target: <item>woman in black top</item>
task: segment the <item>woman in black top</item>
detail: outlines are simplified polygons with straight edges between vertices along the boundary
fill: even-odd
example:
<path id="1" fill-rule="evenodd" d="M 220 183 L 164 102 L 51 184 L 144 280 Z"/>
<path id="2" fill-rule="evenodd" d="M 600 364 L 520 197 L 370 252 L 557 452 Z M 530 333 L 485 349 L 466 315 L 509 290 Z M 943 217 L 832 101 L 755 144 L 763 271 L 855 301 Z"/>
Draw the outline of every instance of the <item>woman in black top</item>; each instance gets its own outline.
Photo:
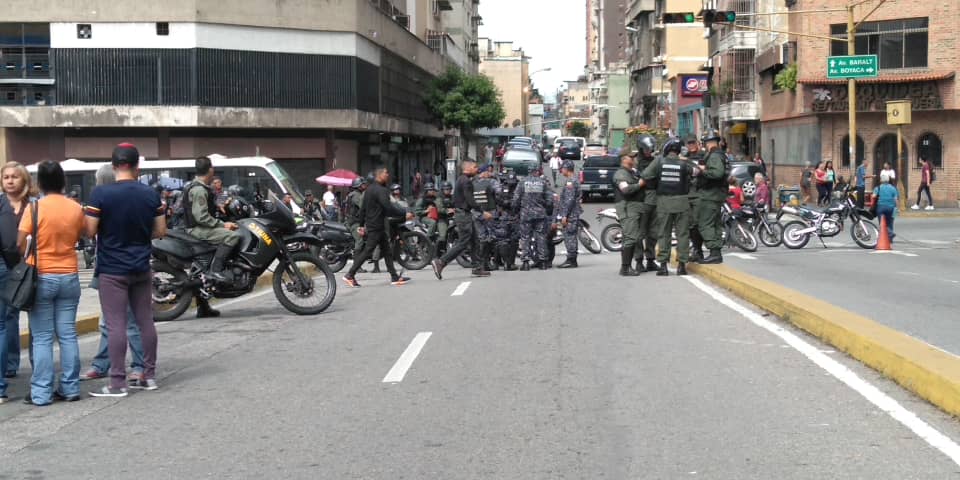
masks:
<path id="1" fill-rule="evenodd" d="M 32 178 L 24 166 L 16 162 L 7 162 L 0 171 L 3 191 L 3 205 L 0 222 L 0 243 L 2 243 L 4 261 L 0 268 L 4 269 L 2 276 L 6 278 L 6 272 L 19 262 L 20 258 L 16 248 L 17 229 L 24 211 L 29 204 L 31 197 L 35 197 L 36 193 Z M 0 310 L 0 320 L 5 323 L 4 336 L 0 340 L 6 344 L 6 357 L 0 357 L 0 364 L 4 377 L 9 378 L 16 376 L 20 363 L 19 310 L 5 307 Z"/>

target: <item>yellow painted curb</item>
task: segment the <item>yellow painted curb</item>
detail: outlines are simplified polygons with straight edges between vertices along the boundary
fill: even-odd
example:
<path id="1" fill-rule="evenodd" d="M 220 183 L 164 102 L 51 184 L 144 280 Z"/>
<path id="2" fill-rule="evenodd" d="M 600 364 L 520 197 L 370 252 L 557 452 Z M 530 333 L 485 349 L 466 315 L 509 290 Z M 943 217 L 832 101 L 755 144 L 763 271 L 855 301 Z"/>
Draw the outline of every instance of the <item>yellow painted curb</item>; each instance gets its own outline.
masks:
<path id="1" fill-rule="evenodd" d="M 818 299 L 722 265 L 702 265 L 690 264 L 690 270 L 733 293 L 756 306 L 790 322 L 853 357 L 950 414 L 960 416 L 960 358 L 903 333 Z"/>

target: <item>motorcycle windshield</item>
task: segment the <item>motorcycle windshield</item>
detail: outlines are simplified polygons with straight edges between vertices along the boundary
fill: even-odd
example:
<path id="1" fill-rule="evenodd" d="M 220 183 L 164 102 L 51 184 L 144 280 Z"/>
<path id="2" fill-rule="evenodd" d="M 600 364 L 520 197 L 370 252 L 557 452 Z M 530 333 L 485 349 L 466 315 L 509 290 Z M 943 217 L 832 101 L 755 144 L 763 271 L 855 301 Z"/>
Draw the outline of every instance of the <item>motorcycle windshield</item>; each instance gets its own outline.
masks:
<path id="1" fill-rule="evenodd" d="M 270 221 L 278 227 L 282 233 L 293 233 L 297 228 L 297 223 L 294 215 L 291 209 L 284 204 L 271 190 L 268 194 L 268 199 L 269 203 L 264 207 L 264 211 L 261 213 L 260 218 Z"/>

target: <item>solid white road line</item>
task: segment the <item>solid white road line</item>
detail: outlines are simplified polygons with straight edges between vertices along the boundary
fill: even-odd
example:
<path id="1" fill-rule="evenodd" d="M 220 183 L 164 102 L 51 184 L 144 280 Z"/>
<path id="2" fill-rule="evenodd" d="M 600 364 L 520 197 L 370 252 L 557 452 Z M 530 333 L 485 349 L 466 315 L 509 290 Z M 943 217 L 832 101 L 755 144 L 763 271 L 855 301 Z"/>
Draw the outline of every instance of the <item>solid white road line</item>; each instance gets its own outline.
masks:
<path id="1" fill-rule="evenodd" d="M 929 425 L 912 412 L 906 409 L 895 400 L 858 376 L 857 374 L 792 333 L 739 304 L 697 278 L 685 277 L 688 281 L 720 303 L 742 315 L 756 325 L 774 334 L 833 376 L 857 392 L 874 405 L 908 428 L 930 445 L 960 465 L 960 446 L 951 439 Z"/>
<path id="2" fill-rule="evenodd" d="M 468 282 L 463 282 L 459 285 L 458 286 L 451 295 L 452 296 L 462 296 L 469 287 L 471 283 L 472 282 L 466 281 Z"/>
<path id="3" fill-rule="evenodd" d="M 756 256 L 744 253 L 729 253 L 726 255 L 748 260 L 757 260 Z"/>
<path id="4" fill-rule="evenodd" d="M 900 255 L 908 257 L 916 257 L 919 255 L 912 253 L 895 250 L 876 250 L 869 253 L 874 254 L 891 254 Z"/>
<path id="5" fill-rule="evenodd" d="M 401 382 L 426 343 L 432 334 L 432 332 L 420 332 L 414 338 L 390 370 L 383 379 L 381 383 L 396 383 Z"/>

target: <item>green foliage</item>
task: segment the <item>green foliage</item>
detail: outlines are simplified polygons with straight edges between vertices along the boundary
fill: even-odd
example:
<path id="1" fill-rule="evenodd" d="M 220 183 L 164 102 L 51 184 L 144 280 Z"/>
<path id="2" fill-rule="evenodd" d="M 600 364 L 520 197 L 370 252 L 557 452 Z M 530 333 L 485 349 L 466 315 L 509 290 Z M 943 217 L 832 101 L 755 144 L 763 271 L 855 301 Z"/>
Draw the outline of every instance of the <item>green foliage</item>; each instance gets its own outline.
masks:
<path id="1" fill-rule="evenodd" d="M 471 130 L 481 128 L 497 128 L 505 118 L 505 111 L 497 89 L 491 80 L 484 75 L 468 75 L 456 68 L 451 68 L 431 82 L 424 100 L 428 108 L 444 127 L 453 127 L 462 130 Z"/>
<path id="2" fill-rule="evenodd" d="M 793 63 L 779 72 L 774 79 L 774 83 L 779 89 L 795 91 L 797 83 L 797 77 L 798 71 L 797 64 Z"/>
<path id="3" fill-rule="evenodd" d="M 582 137 L 586 138 L 590 137 L 590 130 L 589 126 L 585 123 L 581 121 L 574 121 L 569 128 L 569 135 L 575 137 Z"/>

